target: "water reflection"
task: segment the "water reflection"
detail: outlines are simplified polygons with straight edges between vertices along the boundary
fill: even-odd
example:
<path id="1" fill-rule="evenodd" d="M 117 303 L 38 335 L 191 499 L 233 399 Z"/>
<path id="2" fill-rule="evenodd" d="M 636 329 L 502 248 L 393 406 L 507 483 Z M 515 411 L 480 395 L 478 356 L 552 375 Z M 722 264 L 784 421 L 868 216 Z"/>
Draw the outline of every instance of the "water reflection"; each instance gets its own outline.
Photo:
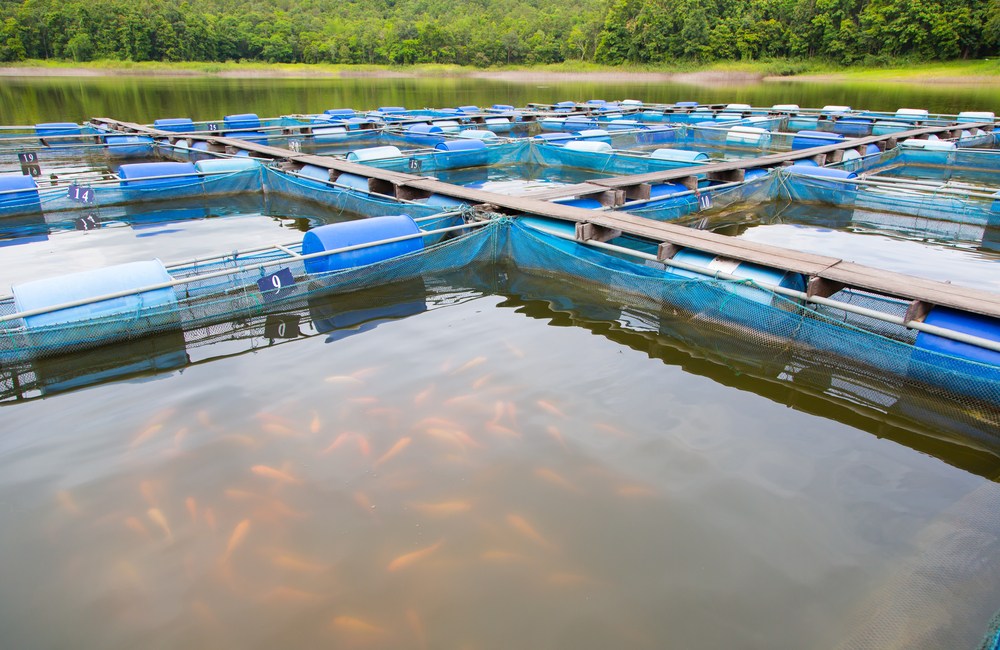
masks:
<path id="1" fill-rule="evenodd" d="M 254 112 L 262 116 L 318 112 L 337 107 L 351 107 L 362 110 L 389 104 L 414 108 L 471 105 L 488 106 L 498 102 L 521 106 L 531 102 L 552 102 L 593 98 L 618 99 L 633 98 L 651 102 L 700 101 L 704 103 L 737 102 L 761 106 L 793 102 L 802 106 L 847 105 L 861 109 L 894 111 L 905 106 L 926 108 L 933 112 L 955 113 L 965 110 L 994 110 L 1000 102 L 1000 88 L 987 85 L 886 84 L 782 82 L 754 83 L 682 84 L 654 80 L 636 83 L 609 83 L 605 81 L 533 82 L 520 83 L 469 78 L 401 78 L 253 79 L 114 76 L 107 78 L 5 78 L 0 87 L 0 125 L 23 125 L 51 121 L 79 121 L 101 116 L 148 123 L 160 117 L 184 116 L 199 120 L 215 120 L 229 113 Z"/>

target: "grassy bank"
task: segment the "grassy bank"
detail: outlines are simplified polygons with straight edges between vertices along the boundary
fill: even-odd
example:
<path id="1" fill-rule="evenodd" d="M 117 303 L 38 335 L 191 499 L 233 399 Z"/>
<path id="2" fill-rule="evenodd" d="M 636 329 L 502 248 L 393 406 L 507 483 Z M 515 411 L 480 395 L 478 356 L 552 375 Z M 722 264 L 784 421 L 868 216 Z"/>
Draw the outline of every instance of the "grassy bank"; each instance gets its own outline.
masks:
<path id="1" fill-rule="evenodd" d="M 924 63 L 896 62 L 878 66 L 842 66 L 819 60 L 778 60 L 700 64 L 696 62 L 678 62 L 666 65 L 607 66 L 578 61 L 547 65 L 481 68 L 440 64 L 421 64 L 409 66 L 317 64 L 276 64 L 245 62 L 157 62 L 100 61 L 81 63 L 68 61 L 32 60 L 9 64 L 0 70 L 3 75 L 46 76 L 186 76 L 322 78 L 373 76 L 380 77 L 471 77 L 516 80 L 522 76 L 526 78 L 595 78 L 625 75 L 634 79 L 690 81 L 702 83 L 715 81 L 726 82 L 777 80 L 922 83 L 977 83 L 1000 84 L 1000 66 L 997 61 L 983 60 Z"/>

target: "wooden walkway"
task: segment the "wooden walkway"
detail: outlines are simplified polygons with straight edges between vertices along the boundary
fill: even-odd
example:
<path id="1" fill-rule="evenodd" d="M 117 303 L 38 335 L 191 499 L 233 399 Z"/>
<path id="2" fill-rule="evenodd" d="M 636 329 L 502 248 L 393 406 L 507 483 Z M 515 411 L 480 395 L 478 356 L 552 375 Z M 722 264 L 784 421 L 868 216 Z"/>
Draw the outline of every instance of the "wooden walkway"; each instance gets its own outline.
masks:
<path id="1" fill-rule="evenodd" d="M 668 259 L 682 248 L 693 248 L 710 254 L 800 273 L 808 279 L 808 294 L 827 297 L 846 286 L 910 302 L 907 319 L 920 321 L 935 304 L 1000 319 L 1000 294 L 900 274 L 827 256 L 817 255 L 742 240 L 632 215 L 626 212 L 593 210 L 554 203 L 545 199 L 587 196 L 599 199 L 604 205 L 619 205 L 627 198 L 641 198 L 651 184 L 692 178 L 692 169 L 680 169 L 594 180 L 528 196 L 509 196 L 446 183 L 427 177 L 386 170 L 337 158 L 307 154 L 231 138 L 200 134 L 183 134 L 160 131 L 141 125 L 97 117 L 91 122 L 124 132 L 139 133 L 173 141 L 204 141 L 219 149 L 246 150 L 296 168 L 307 164 L 330 170 L 332 181 L 342 172 L 368 177 L 370 191 L 406 199 L 419 199 L 435 193 L 510 214 L 528 214 L 576 223 L 577 239 L 604 241 L 626 234 L 659 242 L 659 259 Z M 934 134 L 951 134 L 962 129 L 992 127 L 990 123 L 924 127 L 890 135 L 859 138 L 825 146 L 750 159 L 698 166 L 697 173 L 726 179 L 725 175 L 753 167 L 773 167 L 853 148 Z"/>

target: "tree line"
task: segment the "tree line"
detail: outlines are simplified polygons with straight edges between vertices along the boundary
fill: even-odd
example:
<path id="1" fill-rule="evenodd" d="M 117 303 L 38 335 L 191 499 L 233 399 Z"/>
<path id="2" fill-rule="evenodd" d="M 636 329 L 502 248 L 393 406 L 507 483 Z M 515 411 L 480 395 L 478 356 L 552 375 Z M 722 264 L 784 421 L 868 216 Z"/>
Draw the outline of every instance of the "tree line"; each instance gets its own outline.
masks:
<path id="1" fill-rule="evenodd" d="M 455 0 L 446 3 L 439 0 L 189 0 L 182 2 L 143 0 L 27 0 L 16 2 L 0 0 L 0 62 L 29 59 L 161 61 L 240 61 L 369 64 L 451 63 L 484 67 L 493 65 L 551 63 L 573 60 L 612 64 L 788 58 L 821 58 L 847 64 L 859 62 L 875 63 L 901 57 L 939 60 L 993 56 L 1000 54 L 1000 0 Z"/>

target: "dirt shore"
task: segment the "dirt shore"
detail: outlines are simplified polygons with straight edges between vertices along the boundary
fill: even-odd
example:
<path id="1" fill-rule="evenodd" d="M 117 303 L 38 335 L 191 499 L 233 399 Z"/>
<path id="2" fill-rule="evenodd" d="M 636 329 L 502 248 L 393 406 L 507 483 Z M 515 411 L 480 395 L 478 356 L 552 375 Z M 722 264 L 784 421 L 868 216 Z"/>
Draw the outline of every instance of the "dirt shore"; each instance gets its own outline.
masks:
<path id="1" fill-rule="evenodd" d="M 178 67 L 96 67 L 66 65 L 62 66 L 0 66 L 0 77 L 113 77 L 122 76 L 252 78 L 428 78 L 461 77 L 519 83 L 578 82 L 607 83 L 659 83 L 668 82 L 703 86 L 708 85 L 730 86 L 769 82 L 840 83 L 881 83 L 955 85 L 1000 85 L 1000 76 L 947 74 L 932 72 L 921 74 L 917 71 L 907 71 L 894 75 L 892 70 L 876 71 L 871 74 L 846 72 L 784 76 L 766 76 L 760 73 L 748 71 L 711 70 L 694 72 L 672 72 L 612 70 L 578 71 L 544 70 L 501 70 L 397 68 L 365 68 L 305 66 L 273 67 L 223 67 L 217 70 L 203 70 Z"/>

